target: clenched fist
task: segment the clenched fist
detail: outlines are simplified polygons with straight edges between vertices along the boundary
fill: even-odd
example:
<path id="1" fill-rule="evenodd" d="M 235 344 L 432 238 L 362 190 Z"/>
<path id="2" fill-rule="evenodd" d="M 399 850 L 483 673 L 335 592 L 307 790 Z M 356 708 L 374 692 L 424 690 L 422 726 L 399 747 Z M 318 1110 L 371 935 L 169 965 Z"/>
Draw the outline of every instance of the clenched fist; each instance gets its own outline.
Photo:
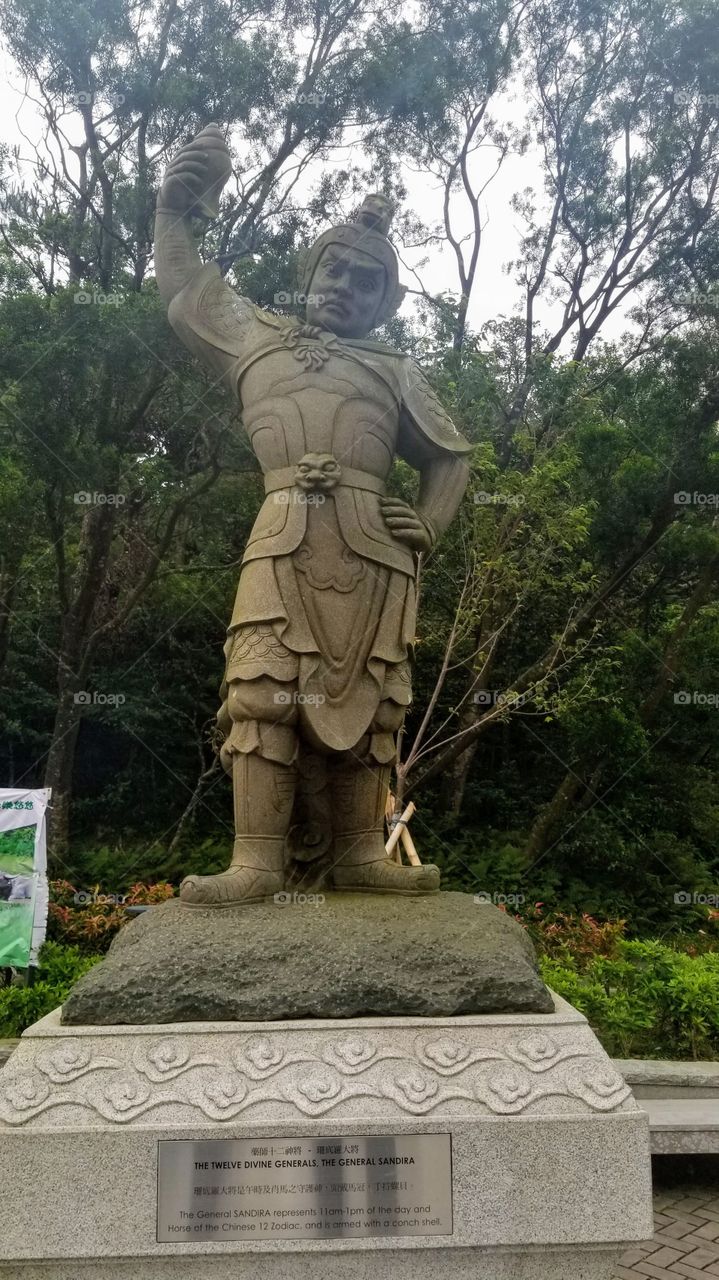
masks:
<path id="1" fill-rule="evenodd" d="M 232 171 L 231 158 L 222 132 L 216 124 L 210 124 L 179 151 L 166 170 L 157 203 L 158 210 L 171 211 L 179 214 L 194 213 L 207 218 L 214 218 L 218 215 L 220 194 Z"/>

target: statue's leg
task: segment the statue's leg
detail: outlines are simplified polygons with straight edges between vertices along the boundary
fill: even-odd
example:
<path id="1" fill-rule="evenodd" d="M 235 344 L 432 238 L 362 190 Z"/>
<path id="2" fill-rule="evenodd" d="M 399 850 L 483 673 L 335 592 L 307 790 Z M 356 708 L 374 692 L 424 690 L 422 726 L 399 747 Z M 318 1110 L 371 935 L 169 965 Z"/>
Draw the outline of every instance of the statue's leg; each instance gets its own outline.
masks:
<path id="1" fill-rule="evenodd" d="M 332 764 L 332 791 L 334 842 L 333 884 L 336 890 L 345 891 L 418 895 L 436 892 L 439 888 L 440 872 L 433 864 L 406 867 L 395 862 L 385 853 L 384 815 L 391 774 L 390 764 L 379 761 L 377 755 L 386 757 L 392 742 L 391 734 L 401 721 L 405 709 L 389 700 L 381 702 L 367 737 L 351 752 L 342 753 Z"/>
<path id="2" fill-rule="evenodd" d="M 296 726 L 295 686 L 264 676 L 253 680 L 232 680 L 228 686 L 225 714 L 231 723 L 229 735 L 221 753 L 224 765 L 232 773 L 235 825 L 235 837 L 232 860 L 228 870 L 217 875 L 187 877 L 181 884 L 180 896 L 184 902 L 194 905 L 245 905 L 269 899 L 284 888 L 284 848 L 291 817 L 295 784 Z"/>

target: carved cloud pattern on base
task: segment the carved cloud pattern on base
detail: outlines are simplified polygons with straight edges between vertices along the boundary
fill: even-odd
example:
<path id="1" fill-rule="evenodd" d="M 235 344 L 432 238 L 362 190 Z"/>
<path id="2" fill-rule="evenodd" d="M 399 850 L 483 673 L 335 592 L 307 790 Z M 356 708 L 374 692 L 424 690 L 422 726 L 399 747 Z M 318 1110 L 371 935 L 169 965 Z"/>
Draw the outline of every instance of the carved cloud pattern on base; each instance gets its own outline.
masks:
<path id="1" fill-rule="evenodd" d="M 264 1104 L 285 1105 L 309 1119 L 341 1111 L 343 1104 L 359 1098 L 389 1101 L 408 1115 L 426 1116 L 460 1100 L 463 1114 L 510 1116 L 525 1112 L 548 1097 L 563 1099 L 563 1112 L 608 1112 L 621 1109 L 631 1091 L 607 1058 L 598 1056 L 590 1038 L 559 1042 L 546 1033 L 527 1031 L 499 1046 L 485 1049 L 460 1034 L 435 1032 L 416 1035 L 412 1049 L 393 1046 L 386 1035 L 332 1034 L 318 1037 L 315 1053 L 296 1051 L 275 1036 L 221 1036 L 220 1053 L 193 1052 L 193 1036 L 176 1034 L 123 1042 L 116 1057 L 96 1053 L 82 1041 L 42 1048 L 35 1056 L 13 1068 L 13 1058 L 0 1075 L 0 1123 L 18 1127 L 51 1110 L 70 1106 L 118 1125 L 128 1125 L 154 1111 L 182 1107 L 213 1121 L 230 1121 L 244 1111 L 256 1112 Z"/>

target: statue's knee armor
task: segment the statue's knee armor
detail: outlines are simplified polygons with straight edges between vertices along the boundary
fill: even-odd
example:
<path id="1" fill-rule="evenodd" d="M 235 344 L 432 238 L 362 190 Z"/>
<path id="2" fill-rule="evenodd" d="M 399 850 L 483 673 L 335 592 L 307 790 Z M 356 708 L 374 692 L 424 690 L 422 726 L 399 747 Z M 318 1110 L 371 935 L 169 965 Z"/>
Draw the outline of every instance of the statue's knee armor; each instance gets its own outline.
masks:
<path id="1" fill-rule="evenodd" d="M 379 703 L 374 717 L 370 725 L 370 733 L 375 734 L 396 733 L 402 725 L 405 716 L 406 708 L 391 699 L 384 699 Z"/>
<path id="2" fill-rule="evenodd" d="M 266 675 L 251 680 L 239 679 L 231 681 L 228 687 L 228 712 L 232 721 L 257 720 L 286 725 L 296 725 L 298 720 L 297 693 L 297 681 L 280 682 Z"/>
<path id="3" fill-rule="evenodd" d="M 384 699 L 378 705 L 367 732 L 356 744 L 352 753 L 355 757 L 371 763 L 386 764 L 394 761 L 396 753 L 395 735 L 403 723 L 406 709 L 391 699 Z"/>
<path id="4" fill-rule="evenodd" d="M 229 732 L 220 753 L 223 765 L 228 770 L 232 768 L 232 757 L 238 753 L 249 754 L 254 752 L 265 758 L 290 765 L 296 757 L 297 739 L 296 728 L 298 717 L 296 681 L 280 682 L 266 675 L 250 680 L 237 679 L 230 681 L 227 691 L 225 723 L 230 722 Z"/>

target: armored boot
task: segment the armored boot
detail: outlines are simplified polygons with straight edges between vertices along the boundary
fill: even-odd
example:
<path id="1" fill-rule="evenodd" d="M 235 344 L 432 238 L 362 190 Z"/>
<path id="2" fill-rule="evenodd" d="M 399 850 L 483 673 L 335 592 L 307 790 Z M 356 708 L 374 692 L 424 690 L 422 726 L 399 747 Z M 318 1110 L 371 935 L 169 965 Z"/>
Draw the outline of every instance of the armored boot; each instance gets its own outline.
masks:
<path id="1" fill-rule="evenodd" d="M 334 845 L 333 886 L 338 891 L 414 895 L 433 893 L 439 890 L 440 870 L 432 864 L 407 867 L 394 862 L 385 852 L 384 817 L 390 778 L 390 767 L 372 762 L 366 764 L 352 757 L 350 762 L 337 762 L 333 771 Z"/>
<path id="2" fill-rule="evenodd" d="M 236 837 L 230 867 L 221 874 L 186 877 L 181 884 L 180 899 L 189 905 L 216 906 L 248 905 L 270 899 L 284 888 L 284 847 L 291 816 L 295 772 L 293 767 L 264 758 L 257 754 L 239 753 L 233 756 L 232 769 Z"/>

